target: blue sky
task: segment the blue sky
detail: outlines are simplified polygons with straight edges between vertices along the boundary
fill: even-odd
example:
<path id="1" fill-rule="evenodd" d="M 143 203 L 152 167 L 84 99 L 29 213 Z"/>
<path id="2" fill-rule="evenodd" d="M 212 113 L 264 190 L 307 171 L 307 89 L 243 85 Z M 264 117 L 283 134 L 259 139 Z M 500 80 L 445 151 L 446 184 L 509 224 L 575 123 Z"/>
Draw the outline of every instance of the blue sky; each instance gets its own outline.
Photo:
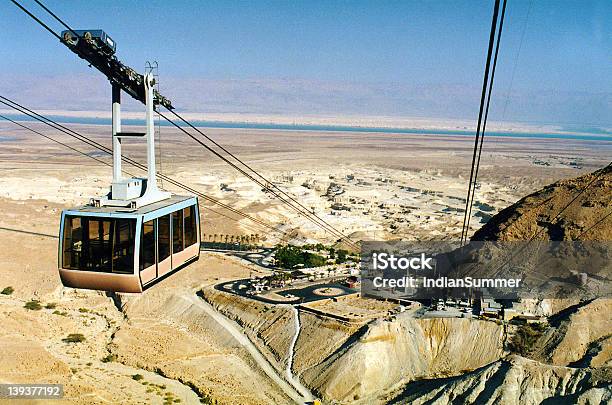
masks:
<path id="1" fill-rule="evenodd" d="M 46 0 L 46 4 L 74 28 L 104 28 L 118 43 L 118 56 L 126 63 L 140 70 L 148 59 L 159 60 L 165 92 L 193 111 L 254 112 L 333 114 L 364 114 L 472 118 L 477 112 L 493 1 L 271 1 L 234 2 L 230 1 L 87 1 L 71 2 Z M 612 13 L 612 1 L 579 1 L 509 0 L 495 87 L 491 119 L 611 126 L 611 83 L 612 27 L 606 20 Z M 52 102 L 53 82 L 66 83 L 72 75 L 104 97 L 104 80 L 8 1 L 0 4 L 3 44 L 0 48 L 0 91 L 18 93 L 17 83 L 34 75 L 48 102 Z M 61 30 L 32 0 L 21 0 L 54 28 Z M 58 92 L 80 97 L 84 91 L 58 84 Z M 524 40 L 517 60 L 517 52 L 526 20 Z M 78 108 L 100 109 L 82 102 Z M 511 89 L 510 81 L 516 60 L 518 61 Z M 506 107 L 508 90 L 512 94 Z M 96 96 L 87 101 L 95 104 Z"/>

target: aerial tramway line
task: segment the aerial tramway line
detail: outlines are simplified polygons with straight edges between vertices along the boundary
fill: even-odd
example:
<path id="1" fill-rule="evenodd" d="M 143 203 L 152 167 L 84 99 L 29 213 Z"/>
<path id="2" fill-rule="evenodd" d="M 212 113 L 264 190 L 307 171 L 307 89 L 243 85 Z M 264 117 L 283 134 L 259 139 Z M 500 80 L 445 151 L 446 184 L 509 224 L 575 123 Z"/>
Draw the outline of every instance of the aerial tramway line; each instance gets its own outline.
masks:
<path id="1" fill-rule="evenodd" d="M 63 211 L 61 217 L 58 268 L 64 286 L 124 292 L 141 292 L 150 285 L 199 258 L 200 234 L 199 206 L 197 197 L 173 195 L 158 188 L 157 178 L 163 178 L 156 172 L 154 114 L 156 112 L 201 145 L 253 181 L 282 202 L 327 232 L 354 246 L 353 242 L 322 219 L 307 209 L 297 200 L 266 179 L 260 174 L 176 113 L 171 102 L 154 88 L 156 81 L 150 72 L 143 75 L 120 62 L 115 55 L 117 43 L 102 30 L 73 30 L 38 0 L 34 1 L 67 29 L 59 35 L 15 0 L 11 1 L 57 38 L 72 51 L 106 76 L 112 86 L 112 135 L 113 177 L 109 194 L 92 198 L 88 205 Z M 146 178 L 124 177 L 121 165 L 124 160 L 132 161 L 122 156 L 121 147 L 124 140 L 145 137 L 147 152 Z M 121 130 L 121 90 L 146 106 L 145 132 L 126 132 Z M 184 124 L 190 127 L 235 161 L 230 160 L 198 139 L 159 111 L 161 105 Z M 55 128 L 45 120 L 40 121 Z"/>

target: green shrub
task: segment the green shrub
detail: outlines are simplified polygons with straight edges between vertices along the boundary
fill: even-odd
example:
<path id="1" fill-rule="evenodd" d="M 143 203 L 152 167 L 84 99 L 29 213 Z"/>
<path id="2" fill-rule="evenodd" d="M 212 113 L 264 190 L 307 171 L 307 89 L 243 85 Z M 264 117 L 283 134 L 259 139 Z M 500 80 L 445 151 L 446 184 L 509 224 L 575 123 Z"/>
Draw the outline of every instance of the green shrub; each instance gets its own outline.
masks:
<path id="1" fill-rule="evenodd" d="M 57 306 L 57 304 L 55 303 L 47 303 L 45 306 L 46 309 L 55 309 Z"/>
<path id="2" fill-rule="evenodd" d="M 56 310 L 51 314 L 63 316 L 67 316 L 67 312 L 63 311 Z"/>
<path id="3" fill-rule="evenodd" d="M 84 313 L 86 313 L 90 311 L 86 308 L 79 308 L 79 312 Z"/>
<path id="4" fill-rule="evenodd" d="M 10 286 L 6 287 L 0 292 L 0 294 L 5 295 L 10 295 L 14 292 L 14 288 Z"/>
<path id="5" fill-rule="evenodd" d="M 80 343 L 85 341 L 86 340 L 83 334 L 77 333 L 72 333 L 67 336 L 67 337 L 62 339 L 63 342 L 68 343 Z"/>
<path id="6" fill-rule="evenodd" d="M 113 353 L 109 354 L 100 360 L 104 363 L 112 362 L 117 360 L 117 358 L 116 354 L 111 354 Z"/>
<path id="7" fill-rule="evenodd" d="M 132 379 L 136 381 L 139 381 L 144 379 L 144 377 L 140 374 L 134 374 L 133 376 L 132 374 Z"/>
<path id="8" fill-rule="evenodd" d="M 42 306 L 38 300 L 32 300 L 25 303 L 24 308 L 28 309 L 29 310 L 41 310 L 42 308 Z"/>

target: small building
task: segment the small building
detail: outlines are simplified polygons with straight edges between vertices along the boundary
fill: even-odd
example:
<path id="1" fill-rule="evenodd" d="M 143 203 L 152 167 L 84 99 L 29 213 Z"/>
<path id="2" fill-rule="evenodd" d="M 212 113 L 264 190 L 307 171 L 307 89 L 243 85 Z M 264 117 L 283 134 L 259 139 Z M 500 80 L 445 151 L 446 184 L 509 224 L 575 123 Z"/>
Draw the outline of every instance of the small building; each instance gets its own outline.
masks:
<path id="1" fill-rule="evenodd" d="M 496 302 L 493 298 L 482 298 L 480 307 L 481 307 L 480 311 L 480 315 L 482 316 L 494 318 L 501 318 L 502 314 L 503 307 L 501 303 Z"/>
<path id="2" fill-rule="evenodd" d="M 308 274 L 307 274 L 302 271 L 298 270 L 295 270 L 291 272 L 291 275 L 292 279 L 300 280 L 309 278 L 308 277 Z"/>
<path id="3" fill-rule="evenodd" d="M 512 318 L 513 321 L 520 324 L 531 324 L 542 323 L 546 322 L 546 318 L 542 316 L 535 315 L 529 314 L 518 314 Z"/>
<path id="4" fill-rule="evenodd" d="M 356 276 L 350 276 L 346 278 L 346 283 L 349 288 L 356 288 L 360 285 L 359 278 Z"/>

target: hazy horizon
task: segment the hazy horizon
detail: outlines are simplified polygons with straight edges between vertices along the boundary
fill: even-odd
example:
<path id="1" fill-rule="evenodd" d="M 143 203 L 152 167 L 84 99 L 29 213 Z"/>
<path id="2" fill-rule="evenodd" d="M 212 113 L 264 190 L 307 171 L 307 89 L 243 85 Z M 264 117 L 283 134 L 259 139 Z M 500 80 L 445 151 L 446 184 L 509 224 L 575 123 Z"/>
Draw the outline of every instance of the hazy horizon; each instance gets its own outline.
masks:
<path id="1" fill-rule="evenodd" d="M 193 7 L 188 2 L 177 2 L 171 7 L 155 0 L 144 9 L 133 4 L 116 2 L 71 5 L 58 1 L 47 1 L 47 5 L 75 28 L 104 28 L 118 44 L 117 55 L 125 63 L 142 72 L 147 58 L 160 61 L 161 92 L 172 100 L 179 111 L 206 114 L 258 114 L 288 116 L 378 116 L 475 121 L 477 117 L 484 64 L 493 2 L 386 2 L 380 3 L 354 2 L 349 9 L 338 3 L 317 2 L 292 4 L 269 2 L 256 3 L 212 2 Z M 611 3 L 596 0 L 588 2 L 509 2 L 496 74 L 489 122 L 518 122 L 598 129 L 612 127 L 612 95 L 608 71 L 611 28 L 602 18 L 612 12 Z M 0 13 L 6 17 L 5 36 L 21 40 L 8 42 L 0 51 L 0 94 L 39 109 L 78 111 L 102 111 L 108 109 L 110 94 L 108 82 L 8 1 L 0 6 Z M 32 2 L 23 3 L 59 32 L 62 28 Z M 132 112 L 142 109 L 126 97 L 124 110 Z M 134 25 L 129 21 L 145 19 L 151 24 Z M 149 25 L 164 29 L 148 30 Z"/>

